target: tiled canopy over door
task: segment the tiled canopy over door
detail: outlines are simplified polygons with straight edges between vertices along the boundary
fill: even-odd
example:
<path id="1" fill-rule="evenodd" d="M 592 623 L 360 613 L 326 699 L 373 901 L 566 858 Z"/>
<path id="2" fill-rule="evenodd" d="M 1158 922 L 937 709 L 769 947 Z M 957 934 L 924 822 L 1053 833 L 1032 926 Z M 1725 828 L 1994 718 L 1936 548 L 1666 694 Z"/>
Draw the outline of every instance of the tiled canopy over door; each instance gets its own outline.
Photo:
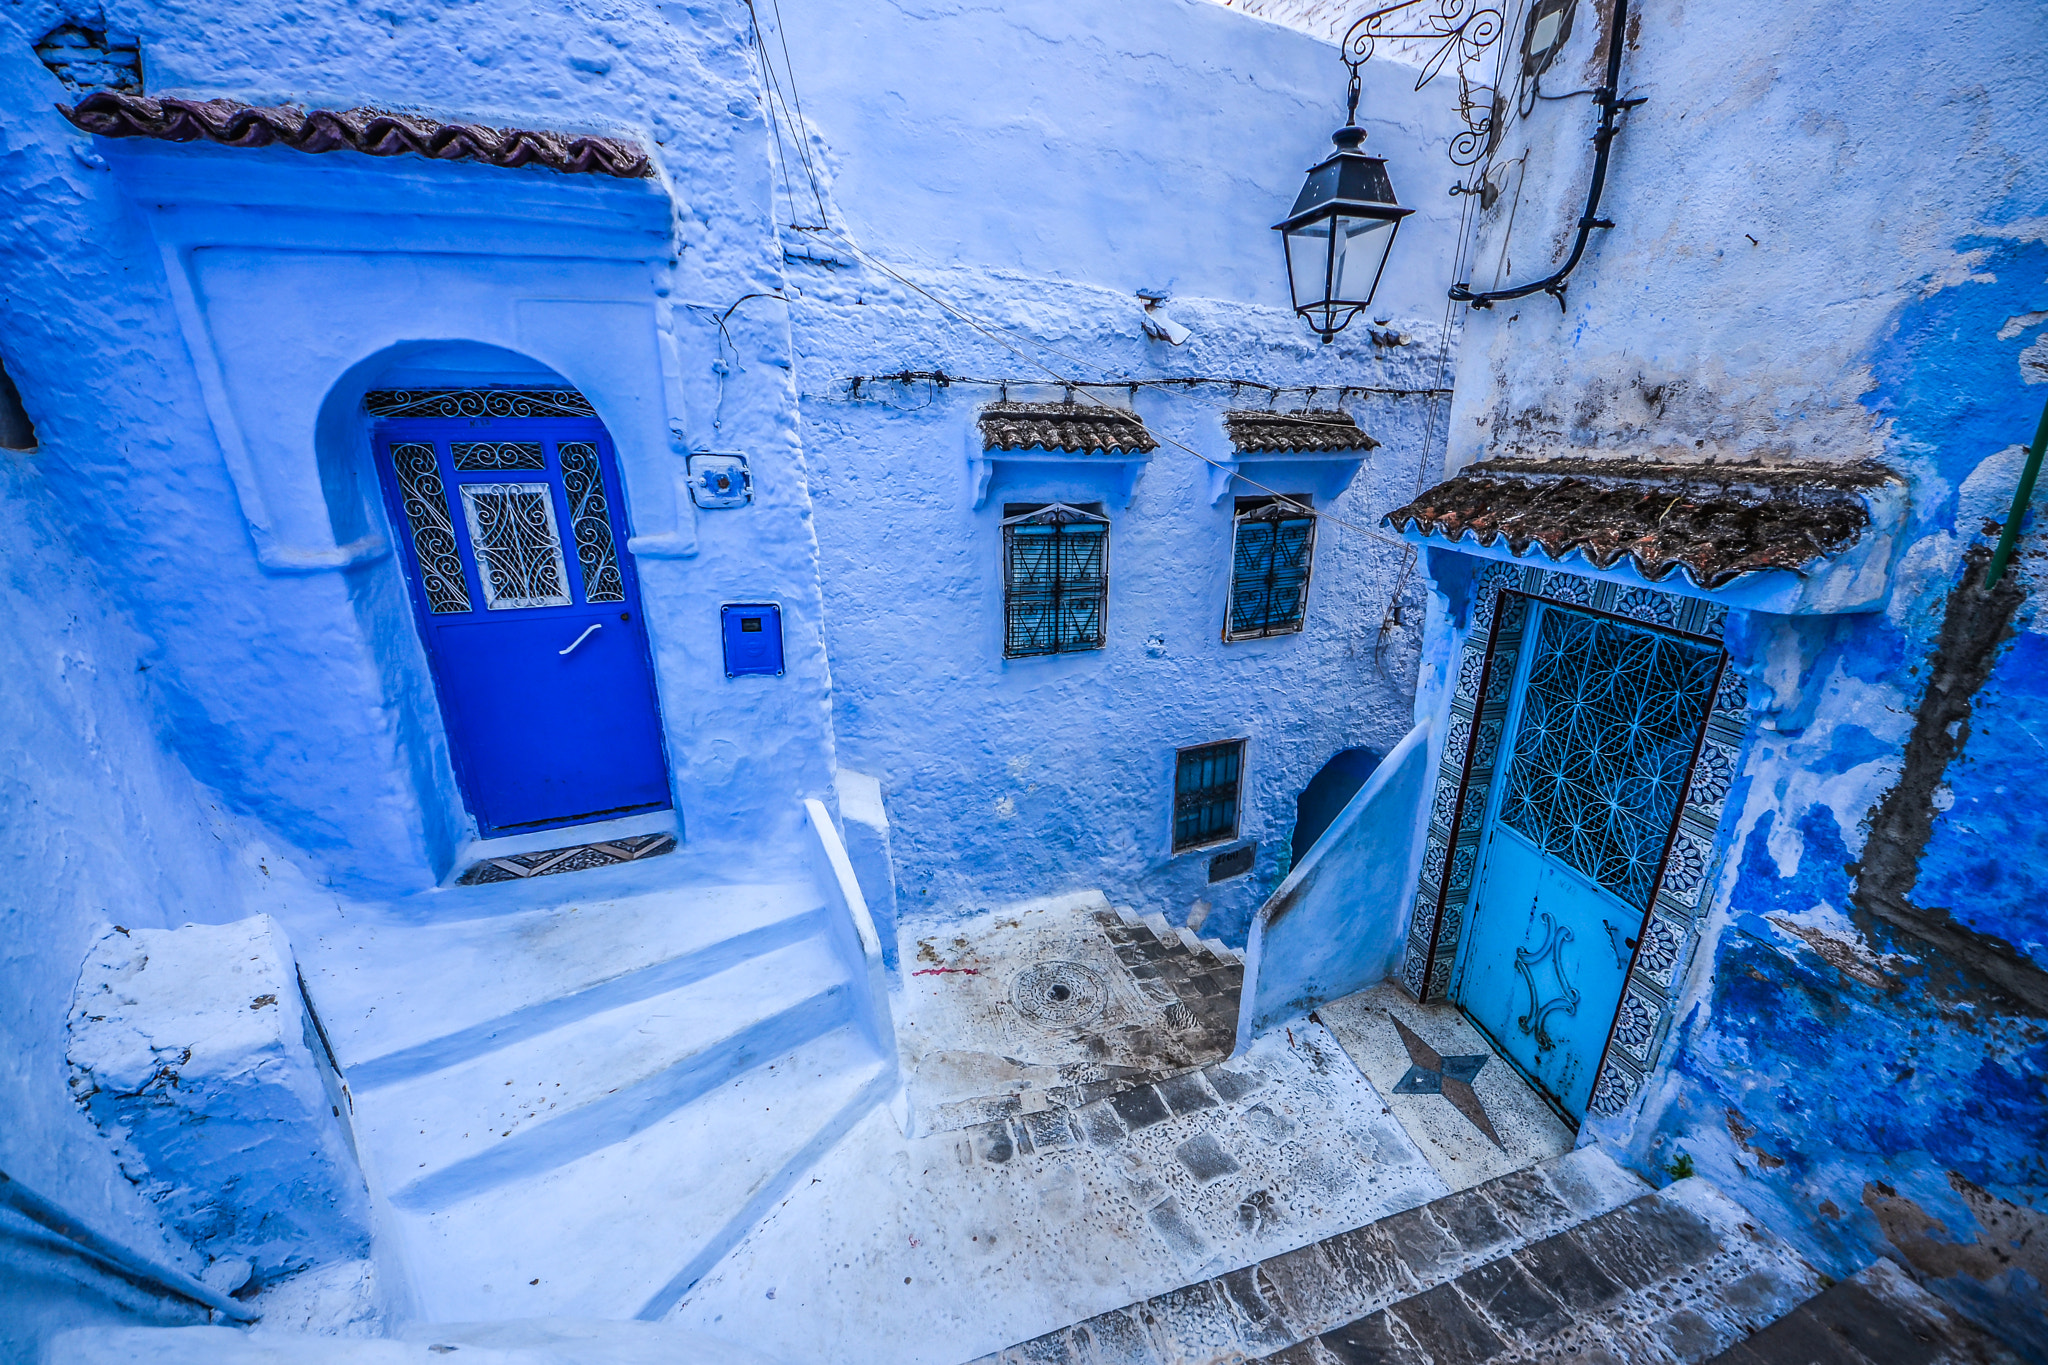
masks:
<path id="1" fill-rule="evenodd" d="M 1401 980 L 1419 998 L 1440 999 L 1449 993 L 1477 876 L 1497 766 L 1502 763 L 1522 641 L 1539 602 L 1674 632 L 1717 654 L 1730 609 L 1803 616 L 1873 610 L 1887 598 L 1892 557 L 1908 513 L 1904 481 L 1877 464 L 1781 467 L 1659 464 L 1645 460 L 1562 458 L 1482 460 L 1388 514 L 1386 523 L 1433 556 L 1468 556 L 1470 621 L 1457 660 L 1423 865 L 1411 916 Z M 1696 943 L 1714 878 L 1715 841 L 1750 720 L 1749 681 L 1733 666 L 1722 669 L 1663 859 L 1653 872 L 1643 857 L 1630 870 L 1630 895 L 1641 889 L 1650 909 L 1627 965 L 1621 999 L 1585 1112 L 1600 1119 L 1624 1113 L 1640 1090 L 1669 1029 L 1678 979 Z"/>

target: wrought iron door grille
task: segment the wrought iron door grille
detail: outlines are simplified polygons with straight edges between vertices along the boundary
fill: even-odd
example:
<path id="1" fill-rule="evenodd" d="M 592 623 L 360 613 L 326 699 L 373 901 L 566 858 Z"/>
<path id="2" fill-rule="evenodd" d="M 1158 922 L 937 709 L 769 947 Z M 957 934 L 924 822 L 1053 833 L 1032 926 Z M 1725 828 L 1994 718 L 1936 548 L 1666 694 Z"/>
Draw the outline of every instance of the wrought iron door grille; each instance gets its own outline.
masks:
<path id="1" fill-rule="evenodd" d="M 1706 643 L 1545 604 L 1533 644 L 1500 817 L 1508 826 L 1633 906 L 1647 910 L 1718 683 L 1722 652 Z"/>
<path id="2" fill-rule="evenodd" d="M 1104 647 L 1109 519 L 1097 513 L 1056 502 L 1003 519 L 1005 582 L 1005 657 L 1020 658 L 1097 649 Z"/>
<path id="3" fill-rule="evenodd" d="M 1244 740 L 1235 740 L 1178 751 L 1176 768 L 1173 847 L 1176 852 L 1232 838 L 1237 834 Z"/>
<path id="4" fill-rule="evenodd" d="M 1309 504 L 1306 495 L 1290 495 L 1286 501 L 1274 499 L 1240 500 L 1234 524 L 1234 547 L 1229 609 L 1224 639 L 1244 640 L 1302 631 L 1312 559 L 1315 519 L 1288 504 Z"/>

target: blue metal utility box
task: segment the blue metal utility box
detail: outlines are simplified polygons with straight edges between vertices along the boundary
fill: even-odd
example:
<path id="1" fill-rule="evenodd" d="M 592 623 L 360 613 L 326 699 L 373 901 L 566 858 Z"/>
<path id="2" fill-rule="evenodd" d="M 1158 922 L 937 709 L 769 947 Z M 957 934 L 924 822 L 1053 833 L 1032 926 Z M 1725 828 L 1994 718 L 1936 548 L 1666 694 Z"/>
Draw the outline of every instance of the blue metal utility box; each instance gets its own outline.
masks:
<path id="1" fill-rule="evenodd" d="M 722 630 L 725 670 L 728 677 L 748 675 L 781 675 L 784 671 L 782 627 L 779 606 L 771 603 L 729 604 L 722 607 Z"/>

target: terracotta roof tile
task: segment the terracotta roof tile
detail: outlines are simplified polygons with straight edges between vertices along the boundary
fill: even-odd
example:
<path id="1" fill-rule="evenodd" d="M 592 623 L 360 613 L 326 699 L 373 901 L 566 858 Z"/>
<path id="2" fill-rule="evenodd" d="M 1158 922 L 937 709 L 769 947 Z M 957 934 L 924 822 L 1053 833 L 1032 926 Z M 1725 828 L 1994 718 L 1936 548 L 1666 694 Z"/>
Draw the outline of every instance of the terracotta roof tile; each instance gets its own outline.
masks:
<path id="1" fill-rule="evenodd" d="M 1823 467 L 1691 466 L 1604 460 L 1497 460 L 1477 463 L 1386 516 L 1387 525 L 1456 541 L 1469 536 L 1483 546 L 1505 545 L 1518 557 L 1536 546 L 1555 561 L 1577 551 L 1597 567 L 1610 568 L 1626 557 L 1652 582 L 1683 567 L 1700 587 L 1717 588 L 1746 573 L 1770 569 L 1804 572 L 1816 560 L 1838 555 L 1853 545 L 1870 523 L 1870 510 L 1864 494 L 1898 477 L 1876 464 Z"/>
<path id="2" fill-rule="evenodd" d="M 641 147 L 621 140 L 521 129 L 500 129 L 366 109 L 341 111 L 252 106 L 223 98 L 205 102 L 100 91 L 60 110 L 76 127 L 106 137 L 145 137 L 174 141 L 209 141 L 229 146 L 252 147 L 282 144 L 310 154 L 347 149 L 374 156 L 417 155 L 434 159 L 479 161 L 505 167 L 539 164 L 566 173 L 595 173 L 621 178 L 644 178 L 654 171 Z"/>
<path id="3" fill-rule="evenodd" d="M 1041 448 L 1081 452 L 1147 453 L 1157 448 L 1157 443 L 1136 414 L 1125 409 L 1084 402 L 1080 403 L 998 403 L 983 408 L 978 417 L 986 450 Z"/>
<path id="4" fill-rule="evenodd" d="M 1348 413 L 1335 410 L 1302 409 L 1284 412 L 1257 410 L 1241 410 L 1225 413 L 1225 422 L 1234 446 L 1239 453 L 1312 453 L 1359 450 L 1370 451 L 1380 444 L 1362 430 Z"/>

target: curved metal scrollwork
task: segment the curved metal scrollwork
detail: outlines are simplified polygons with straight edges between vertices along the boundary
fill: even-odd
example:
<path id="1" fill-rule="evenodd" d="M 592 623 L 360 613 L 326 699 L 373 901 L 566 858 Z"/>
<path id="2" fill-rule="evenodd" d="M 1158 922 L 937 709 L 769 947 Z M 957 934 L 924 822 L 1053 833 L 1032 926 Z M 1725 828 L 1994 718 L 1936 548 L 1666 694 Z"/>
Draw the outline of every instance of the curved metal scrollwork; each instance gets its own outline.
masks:
<path id="1" fill-rule="evenodd" d="M 432 614 L 462 613 L 471 610 L 470 596 L 447 503 L 446 492 L 432 443 L 393 443 L 389 452 L 401 491 L 401 501 L 415 551 L 422 586 Z"/>
<path id="2" fill-rule="evenodd" d="M 509 442 L 454 442 L 451 446 L 455 469 L 460 472 L 510 470 L 544 470 L 545 466 L 541 445 L 537 442 Z"/>
<path id="3" fill-rule="evenodd" d="M 378 417 L 495 417 L 593 417 L 597 415 L 587 399 L 577 390 L 457 389 L 425 390 L 374 390 L 364 394 L 366 412 Z"/>
<path id="4" fill-rule="evenodd" d="M 569 502 L 571 523 L 586 601 L 590 603 L 624 602 L 625 596 L 596 446 L 593 442 L 563 442 L 557 446 Z"/>
<path id="5" fill-rule="evenodd" d="M 1518 946 L 1515 952 L 1515 966 L 1529 991 L 1530 1005 L 1528 1012 L 1516 1021 L 1523 1033 L 1532 1034 L 1539 1049 L 1548 1052 L 1556 1043 L 1545 1027 L 1548 1017 L 1561 1010 L 1569 1016 L 1575 1016 L 1581 996 L 1565 977 L 1561 949 L 1574 938 L 1573 930 L 1558 924 L 1548 912 L 1541 915 L 1545 933 L 1543 942 L 1535 952 Z M 1558 992 L 1545 1000 L 1538 986 L 1535 972 L 1547 963 Z"/>
<path id="6" fill-rule="evenodd" d="M 498 610 L 567 605 L 571 604 L 551 493 L 547 483 L 464 483 L 459 486 L 489 610 Z"/>
<path id="7" fill-rule="evenodd" d="M 1574 868 L 1635 909 L 1648 913 L 1695 753 L 1708 718 L 1720 665 L 1720 652 L 1707 643 L 1555 607 L 1544 607 L 1534 646 L 1501 811 L 1502 820 L 1550 856 Z"/>
<path id="8" fill-rule="evenodd" d="M 1490 82 L 1473 80 L 1472 69 L 1506 28 L 1502 11 L 1474 0 L 1401 0 L 1361 15 L 1347 30 L 1340 44 L 1340 56 L 1349 69 L 1348 106 L 1350 120 L 1354 122 L 1361 88 L 1360 68 L 1373 57 L 1380 41 L 1437 43 L 1436 49 L 1424 60 L 1414 88 L 1421 90 L 1455 59 L 1459 85 L 1459 111 L 1467 127 L 1453 138 L 1448 157 L 1460 167 L 1473 165 L 1491 150 L 1498 135 L 1495 89 Z"/>

